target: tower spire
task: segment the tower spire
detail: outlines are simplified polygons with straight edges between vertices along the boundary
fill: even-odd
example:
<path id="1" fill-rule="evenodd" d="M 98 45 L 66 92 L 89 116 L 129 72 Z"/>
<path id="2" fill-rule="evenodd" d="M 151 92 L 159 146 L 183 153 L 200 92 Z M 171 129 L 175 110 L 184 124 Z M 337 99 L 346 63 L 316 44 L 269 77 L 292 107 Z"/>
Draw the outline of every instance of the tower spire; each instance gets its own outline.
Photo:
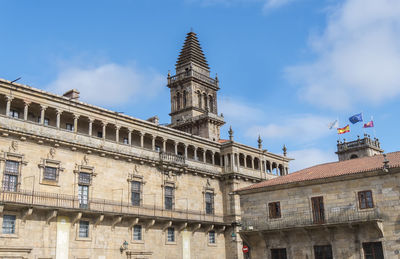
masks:
<path id="1" fill-rule="evenodd" d="M 184 44 L 177 61 L 176 65 L 176 69 L 178 70 L 189 63 L 192 63 L 203 68 L 204 69 L 209 70 L 209 66 L 206 59 L 196 34 L 196 33 L 192 32 L 192 31 L 187 34 Z"/>

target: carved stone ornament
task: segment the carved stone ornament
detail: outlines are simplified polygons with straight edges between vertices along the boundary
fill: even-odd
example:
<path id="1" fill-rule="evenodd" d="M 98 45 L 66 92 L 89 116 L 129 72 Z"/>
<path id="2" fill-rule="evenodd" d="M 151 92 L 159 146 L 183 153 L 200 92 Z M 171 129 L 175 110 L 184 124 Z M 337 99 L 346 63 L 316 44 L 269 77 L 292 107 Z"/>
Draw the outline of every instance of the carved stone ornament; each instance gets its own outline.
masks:
<path id="1" fill-rule="evenodd" d="M 54 159 L 54 157 L 56 153 L 56 149 L 54 148 L 50 148 L 48 156 L 48 159 Z"/>
<path id="2" fill-rule="evenodd" d="M 14 140 L 11 142 L 11 144 L 9 148 L 9 152 L 17 152 L 18 150 L 18 142 Z"/>
<path id="3" fill-rule="evenodd" d="M 84 155 L 82 163 L 84 165 L 88 165 L 89 161 L 89 157 L 86 155 Z"/>
<path id="4" fill-rule="evenodd" d="M 208 187 L 211 186 L 210 181 L 209 177 L 208 179 L 207 177 L 207 183 L 206 184 Z"/>

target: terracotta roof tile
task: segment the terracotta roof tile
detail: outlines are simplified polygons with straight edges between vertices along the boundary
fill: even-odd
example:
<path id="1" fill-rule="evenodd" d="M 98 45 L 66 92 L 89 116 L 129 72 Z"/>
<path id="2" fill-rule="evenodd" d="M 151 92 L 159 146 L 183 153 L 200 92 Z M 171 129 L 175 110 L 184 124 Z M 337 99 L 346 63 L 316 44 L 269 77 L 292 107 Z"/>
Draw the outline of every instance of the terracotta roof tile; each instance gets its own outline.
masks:
<path id="1" fill-rule="evenodd" d="M 383 155 L 377 155 L 375 156 L 348 160 L 344 161 L 327 163 L 314 166 L 292 173 L 288 175 L 261 182 L 238 190 L 237 191 L 247 190 L 260 188 L 270 186 L 282 185 L 292 183 L 301 182 L 344 175 L 353 174 L 375 170 L 383 168 L 383 163 L 384 159 Z M 387 154 L 388 164 L 389 167 L 400 167 L 400 151 Z"/>

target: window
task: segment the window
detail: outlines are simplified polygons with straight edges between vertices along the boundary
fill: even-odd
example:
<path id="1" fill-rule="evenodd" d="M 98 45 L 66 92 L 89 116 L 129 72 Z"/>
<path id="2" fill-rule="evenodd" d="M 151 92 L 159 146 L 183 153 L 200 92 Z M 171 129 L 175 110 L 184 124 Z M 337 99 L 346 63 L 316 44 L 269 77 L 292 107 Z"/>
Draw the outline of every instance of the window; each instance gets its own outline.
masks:
<path id="1" fill-rule="evenodd" d="M 362 243 L 364 251 L 365 259 L 384 259 L 383 253 L 382 244 L 381 242 L 370 242 L 366 243 Z"/>
<path id="2" fill-rule="evenodd" d="M 131 184 L 131 201 L 133 206 L 140 206 L 141 202 L 141 182 L 137 181 L 132 181 Z"/>
<path id="3" fill-rule="evenodd" d="M 202 97 L 200 92 L 197 93 L 198 103 L 198 107 L 201 108 L 202 108 Z"/>
<path id="4" fill-rule="evenodd" d="M 123 140 L 123 144 L 128 144 L 128 138 L 124 137 Z"/>
<path id="5" fill-rule="evenodd" d="M 174 191 L 174 188 L 170 186 L 165 186 L 165 198 L 164 196 L 165 202 L 165 209 L 168 210 L 172 210 L 173 208 Z"/>
<path id="6" fill-rule="evenodd" d="M 79 173 L 79 184 L 85 184 L 90 185 L 91 181 L 91 174 L 87 173 L 81 173 L 83 172 Z"/>
<path id="7" fill-rule="evenodd" d="M 215 231 L 210 231 L 208 235 L 209 237 L 209 244 L 215 244 L 216 242 L 215 235 Z"/>
<path id="8" fill-rule="evenodd" d="M 78 196 L 79 204 L 80 208 L 88 208 L 88 187 L 90 186 L 84 185 L 78 185 Z"/>
<path id="9" fill-rule="evenodd" d="M 324 210 L 323 197 L 321 196 L 319 197 L 313 197 L 311 198 L 312 206 L 313 220 L 315 224 L 320 224 L 324 223 L 325 219 L 324 214 Z"/>
<path id="10" fill-rule="evenodd" d="M 205 204 L 206 214 L 213 214 L 214 212 L 214 193 L 212 192 L 206 192 L 205 195 Z"/>
<path id="11" fill-rule="evenodd" d="M 103 136 L 102 132 L 98 131 L 97 133 L 97 137 L 100 138 L 104 137 Z"/>
<path id="12" fill-rule="evenodd" d="M 287 259 L 286 248 L 277 248 L 275 249 L 271 249 L 271 259 Z"/>
<path id="13" fill-rule="evenodd" d="M 269 212 L 269 217 L 272 218 L 279 218 L 281 217 L 280 202 L 272 202 L 268 204 Z"/>
<path id="14" fill-rule="evenodd" d="M 44 118 L 44 125 L 47 125 L 48 127 L 49 123 L 49 119 L 48 118 Z"/>
<path id="15" fill-rule="evenodd" d="M 57 179 L 57 168 L 53 167 L 46 166 L 44 169 L 44 176 L 43 176 L 45 180 L 47 180 L 56 181 Z"/>
<path id="16" fill-rule="evenodd" d="M 9 113 L 9 117 L 15 118 L 19 118 L 19 112 L 15 110 L 10 110 Z"/>
<path id="17" fill-rule="evenodd" d="M 89 236 L 89 221 L 87 221 L 81 220 L 79 223 L 79 237 L 84 238 L 88 238 Z"/>
<path id="18" fill-rule="evenodd" d="M 358 196 L 360 209 L 374 208 L 373 202 L 372 193 L 369 189 L 368 191 L 362 191 L 358 192 Z"/>
<path id="19" fill-rule="evenodd" d="M 214 112 L 214 106 L 213 97 L 211 96 L 209 96 L 209 108 L 210 112 Z"/>
<path id="20" fill-rule="evenodd" d="M 2 233 L 5 234 L 15 234 L 15 230 L 16 216 L 14 215 L 5 215 L 3 216 Z"/>
<path id="21" fill-rule="evenodd" d="M 332 249 L 331 245 L 325 245 L 321 246 L 314 246 L 314 249 L 315 259 L 333 259 L 332 253 Z"/>
<path id="22" fill-rule="evenodd" d="M 167 230 L 167 242 L 175 242 L 175 229 L 173 227 L 169 227 Z"/>
<path id="23" fill-rule="evenodd" d="M 66 123 L 66 130 L 71 131 L 75 130 L 74 129 L 73 125 L 69 123 Z"/>
<path id="24" fill-rule="evenodd" d="M 142 226 L 140 225 L 135 225 L 133 228 L 133 240 L 137 241 L 141 241 L 142 239 Z"/>
<path id="25" fill-rule="evenodd" d="M 161 147 L 157 145 L 155 147 L 156 152 L 161 152 Z"/>
<path id="26" fill-rule="evenodd" d="M 17 189 L 18 182 L 19 166 L 19 162 L 14 161 L 6 160 L 5 167 L 5 169 L 3 181 L 3 190 L 8 191 L 16 191 Z"/>

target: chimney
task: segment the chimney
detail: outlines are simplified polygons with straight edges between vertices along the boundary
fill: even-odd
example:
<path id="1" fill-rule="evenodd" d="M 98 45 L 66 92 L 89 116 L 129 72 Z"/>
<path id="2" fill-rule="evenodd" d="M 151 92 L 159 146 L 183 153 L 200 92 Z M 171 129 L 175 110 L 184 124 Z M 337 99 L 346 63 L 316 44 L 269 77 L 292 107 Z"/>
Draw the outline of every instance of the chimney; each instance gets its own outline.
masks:
<path id="1" fill-rule="evenodd" d="M 72 89 L 68 91 L 63 94 L 63 96 L 70 99 L 79 100 L 79 96 L 80 92 L 76 89 Z"/>

